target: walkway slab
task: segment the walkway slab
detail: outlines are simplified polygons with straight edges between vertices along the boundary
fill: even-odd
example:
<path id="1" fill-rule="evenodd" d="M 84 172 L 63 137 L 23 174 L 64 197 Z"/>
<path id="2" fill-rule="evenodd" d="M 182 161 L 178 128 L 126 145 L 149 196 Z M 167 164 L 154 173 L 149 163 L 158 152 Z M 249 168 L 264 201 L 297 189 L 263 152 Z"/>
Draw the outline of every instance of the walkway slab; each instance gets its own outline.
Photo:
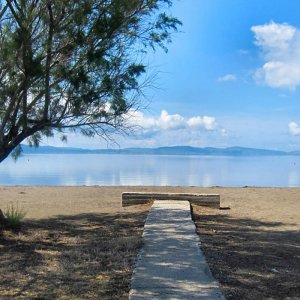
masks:
<path id="1" fill-rule="evenodd" d="M 127 206 L 131 205 L 144 204 L 154 200 L 169 200 L 184 201 L 188 201 L 194 204 L 204 206 L 215 208 L 220 208 L 220 194 L 210 194 L 188 193 L 168 193 L 146 192 L 122 192 L 122 206 Z"/>
<path id="2" fill-rule="evenodd" d="M 132 280 L 131 288 L 129 299 L 133 300 L 154 299 L 160 300 L 199 299 L 208 299 L 213 300 L 225 299 L 221 293 L 217 282 L 212 276 L 205 259 L 199 247 L 199 239 L 196 232 L 194 223 L 191 218 L 190 203 L 187 201 L 169 201 L 154 201 L 146 221 L 143 236 L 143 240 L 144 244 L 139 256 Z"/>

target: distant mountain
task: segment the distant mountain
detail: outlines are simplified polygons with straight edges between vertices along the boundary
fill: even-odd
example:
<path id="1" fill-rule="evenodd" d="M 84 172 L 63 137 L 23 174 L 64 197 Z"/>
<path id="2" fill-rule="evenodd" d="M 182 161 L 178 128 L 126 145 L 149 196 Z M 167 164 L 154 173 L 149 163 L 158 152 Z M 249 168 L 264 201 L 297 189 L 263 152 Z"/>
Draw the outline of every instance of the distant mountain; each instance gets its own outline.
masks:
<path id="1" fill-rule="evenodd" d="M 288 155 L 288 153 L 283 151 L 268 150 L 262 149 L 247 148 L 241 147 L 219 148 L 208 147 L 204 148 L 200 148 L 188 146 L 175 146 L 173 147 L 146 148 L 131 148 L 116 150 L 114 150 L 119 152 L 117 153 L 128 154 L 143 154 L 166 155 L 194 155 L 217 156 L 255 156 Z"/>
<path id="2" fill-rule="evenodd" d="M 291 155 L 300 155 L 300 151 L 292 151 L 287 154 Z"/>
<path id="3" fill-rule="evenodd" d="M 24 155 L 25 154 L 116 154 L 139 155 L 190 155 L 213 156 L 273 156 L 300 155 L 300 151 L 287 152 L 283 151 L 261 149 L 241 147 L 218 148 L 210 147 L 200 148 L 188 146 L 158 147 L 160 148 L 136 148 L 114 149 L 98 149 L 94 150 L 90 149 L 63 147 L 41 146 L 38 148 L 29 147 L 28 145 L 22 145 Z"/>
<path id="4" fill-rule="evenodd" d="M 61 147 L 45 146 L 41 146 L 37 148 L 28 146 L 29 145 L 22 145 L 23 153 L 24 154 L 113 154 L 118 153 L 119 150 L 111 149 L 95 149 L 97 150 L 91 149 L 76 148 L 68 147 Z"/>

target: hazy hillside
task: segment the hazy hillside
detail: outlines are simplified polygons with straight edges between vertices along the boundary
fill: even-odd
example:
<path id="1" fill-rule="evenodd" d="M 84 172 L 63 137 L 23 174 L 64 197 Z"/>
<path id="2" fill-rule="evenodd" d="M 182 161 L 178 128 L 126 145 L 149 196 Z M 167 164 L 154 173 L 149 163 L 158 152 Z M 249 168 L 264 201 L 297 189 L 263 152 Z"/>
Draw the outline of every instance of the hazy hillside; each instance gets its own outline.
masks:
<path id="1" fill-rule="evenodd" d="M 275 156 L 296 155 L 300 155 L 300 151 L 287 152 L 274 150 L 259 149 L 251 148 L 239 147 L 219 148 L 215 148 L 211 147 L 201 148 L 186 146 L 163 147 L 155 148 L 136 148 L 114 149 L 96 149 L 96 150 L 76 148 L 64 147 L 60 147 L 42 146 L 38 148 L 30 147 L 26 145 L 22 145 L 24 155 L 25 154 L 112 154 L 145 155 L 191 155 L 214 156 Z"/>

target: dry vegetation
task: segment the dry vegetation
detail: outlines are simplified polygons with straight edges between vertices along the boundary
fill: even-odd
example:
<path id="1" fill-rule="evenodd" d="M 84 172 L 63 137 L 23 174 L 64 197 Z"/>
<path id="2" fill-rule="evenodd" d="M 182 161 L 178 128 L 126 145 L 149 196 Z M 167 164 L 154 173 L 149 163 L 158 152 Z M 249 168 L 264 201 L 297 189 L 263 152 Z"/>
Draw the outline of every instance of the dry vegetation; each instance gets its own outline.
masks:
<path id="1" fill-rule="evenodd" d="M 266 194 L 264 189 L 245 189 L 244 198 L 234 205 L 233 201 L 228 198 L 231 203 L 231 210 L 218 210 L 193 206 L 193 215 L 200 238 L 202 251 L 203 251 L 214 276 L 219 281 L 223 292 L 228 300 L 277 299 L 299 299 L 300 295 L 300 228 L 299 223 L 300 191 L 277 189 L 276 193 Z M 256 214 L 249 214 L 252 205 L 258 209 Z M 280 211 L 274 206 L 281 200 Z M 244 210 L 235 207 L 244 205 Z M 249 205 L 245 200 L 252 201 Z"/>
<path id="2" fill-rule="evenodd" d="M 5 230 L 0 238 L 0 299 L 128 299 L 128 295 L 133 265 L 142 242 L 141 238 L 147 207 L 143 210 L 137 213 L 111 214 L 86 214 L 35 220 L 27 220 L 18 234 Z"/>

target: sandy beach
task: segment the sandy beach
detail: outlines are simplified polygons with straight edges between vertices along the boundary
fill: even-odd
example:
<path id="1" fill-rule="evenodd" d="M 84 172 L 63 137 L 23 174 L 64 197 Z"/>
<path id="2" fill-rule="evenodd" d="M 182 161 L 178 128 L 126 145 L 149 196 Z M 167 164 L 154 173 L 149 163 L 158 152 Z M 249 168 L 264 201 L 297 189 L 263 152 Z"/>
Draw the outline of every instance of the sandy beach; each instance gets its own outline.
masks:
<path id="1" fill-rule="evenodd" d="M 8 203 L 19 203 L 27 212 L 27 218 L 44 218 L 59 215 L 69 215 L 85 213 L 115 213 L 139 210 L 137 206 L 121 208 L 121 193 L 126 191 L 165 192 L 217 193 L 221 195 L 221 206 L 225 207 L 229 206 L 231 209 L 227 211 L 218 211 L 222 214 L 228 214 L 233 217 L 247 218 L 269 222 L 279 222 L 283 225 L 277 230 L 285 230 L 287 229 L 300 230 L 300 188 L 256 188 L 252 187 L 238 188 L 229 188 L 213 187 L 209 188 L 191 187 L 130 187 L 125 186 L 119 187 L 104 187 L 94 186 L 88 187 L 84 186 L 76 187 L 35 187 L 27 186 L 5 187 L 0 187 L 0 203 L 2 208 L 5 208 Z"/>
<path id="2" fill-rule="evenodd" d="M 201 241 L 201 247 L 205 254 L 214 275 L 219 281 L 227 299 L 248 299 L 270 297 L 276 299 L 296 299 L 300 291 L 299 282 L 300 266 L 299 257 L 300 243 L 299 239 L 300 223 L 300 188 L 257 188 L 253 187 L 231 188 L 213 187 L 209 188 L 191 187 L 101 187 L 97 186 L 85 187 L 40 187 L 22 186 L 10 187 L 0 186 L 0 207 L 4 210 L 9 203 L 17 204 L 27 212 L 24 224 L 23 243 L 26 235 L 32 235 L 33 230 L 42 230 L 39 226 L 44 223 L 49 231 L 46 240 L 54 234 L 56 226 L 82 226 L 79 222 L 92 222 L 98 229 L 104 224 L 108 226 L 119 226 L 110 228 L 111 232 L 123 231 L 124 236 L 129 236 L 133 241 L 133 236 L 139 241 L 143 227 L 143 223 L 150 205 L 121 207 L 121 193 L 126 191 L 216 193 L 221 194 L 221 206 L 228 209 L 221 210 L 193 207 L 194 218 Z M 22 243 L 22 239 L 10 233 L 1 238 L 0 249 L 2 262 L 1 269 L 6 267 L 4 261 L 10 261 L 10 249 L 15 256 L 17 250 L 12 245 Z M 22 299 L 27 295 L 20 292 L 25 287 L 20 283 L 24 280 L 20 277 L 19 286 L 15 284 L 13 290 L 18 292 L 9 294 L 10 285 L 9 278 L 13 278 L 13 274 L 8 271 L 5 279 L 0 280 L 0 295 L 5 299 Z M 126 266 L 127 270 L 127 278 L 120 287 L 124 292 L 113 294 L 103 293 L 103 299 L 126 299 L 135 255 L 139 248 L 137 241 Z M 72 243 L 78 243 L 74 239 L 87 239 L 79 235 L 87 234 L 79 231 L 63 237 L 69 243 L 72 234 Z M 44 284 L 43 293 L 36 291 L 32 294 L 36 296 L 52 297 L 45 292 L 49 288 Z M 67 287 L 62 294 L 56 294 L 57 298 L 63 299 L 71 295 Z M 52 265 L 42 271 L 45 276 L 58 268 Z M 50 256 L 63 250 L 59 248 L 55 250 L 55 240 L 52 248 L 44 251 L 54 251 Z M 74 299 L 93 298 L 82 294 L 76 298 L 72 293 Z M 38 271 L 34 270 L 31 276 L 40 276 Z M 61 235 L 65 234 L 61 228 L 57 228 Z M 62 262 L 57 258 L 57 264 Z M 257 285 L 263 287 L 255 289 Z M 61 239 L 57 245 L 61 245 Z M 34 284 L 30 288 L 35 289 Z"/>

